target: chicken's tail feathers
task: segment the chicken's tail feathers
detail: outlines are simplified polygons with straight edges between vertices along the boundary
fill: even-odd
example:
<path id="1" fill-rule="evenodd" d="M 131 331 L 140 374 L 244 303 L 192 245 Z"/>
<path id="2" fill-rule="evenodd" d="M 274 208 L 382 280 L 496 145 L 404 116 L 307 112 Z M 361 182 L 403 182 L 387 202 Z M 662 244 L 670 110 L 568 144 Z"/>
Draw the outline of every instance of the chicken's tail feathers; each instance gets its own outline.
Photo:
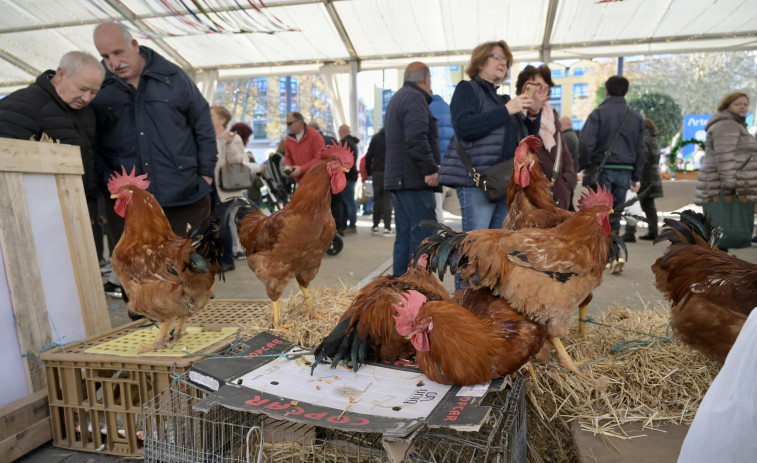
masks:
<path id="1" fill-rule="evenodd" d="M 628 261 L 628 252 L 627 247 L 623 239 L 617 234 L 613 232 L 610 235 L 612 245 L 608 246 L 609 256 L 610 260 L 616 260 L 621 257 L 621 249 L 624 256 L 624 260 Z"/>
<path id="2" fill-rule="evenodd" d="M 234 198 L 232 205 L 226 210 L 231 211 L 238 206 L 235 216 L 235 223 L 238 227 L 239 225 L 246 215 L 252 211 L 256 211 L 262 213 L 261 209 L 258 205 L 246 198 L 242 197 Z"/>
<path id="3" fill-rule="evenodd" d="M 706 242 L 713 248 L 722 237 L 722 231 L 714 223 L 711 217 L 705 214 L 688 209 L 678 213 L 680 220 L 669 218 L 664 219 L 665 226 L 660 234 L 654 242 L 656 244 L 663 241 L 670 241 L 672 245 L 697 244 L 697 236 Z"/>
<path id="4" fill-rule="evenodd" d="M 220 269 L 220 259 L 223 253 L 223 246 L 221 242 L 220 232 L 221 228 L 221 219 L 218 215 L 218 206 L 216 206 L 208 217 L 207 217 L 195 228 L 189 232 L 188 238 L 196 251 L 189 256 L 189 266 L 191 270 L 197 273 L 206 273 L 210 271 L 210 267 L 217 266 L 219 269 L 219 276 L 223 279 L 223 273 Z"/>
<path id="5" fill-rule="evenodd" d="M 418 224 L 422 227 L 434 228 L 436 232 L 425 239 L 421 243 L 415 250 L 413 255 L 413 259 L 416 263 L 425 254 L 429 255 L 427 267 L 430 273 L 436 271 L 440 280 L 442 280 L 448 266 L 453 273 L 456 271 L 459 254 L 456 250 L 456 246 L 465 238 L 466 234 L 458 232 L 443 224 L 433 221 L 424 220 Z"/>
<path id="6" fill-rule="evenodd" d="M 314 360 L 311 369 L 311 376 L 316 367 L 327 359 L 331 359 L 331 368 L 336 368 L 340 362 L 350 365 L 353 370 L 357 371 L 361 365 L 365 363 L 366 352 L 369 339 L 359 339 L 356 328 L 350 326 L 351 318 L 347 318 L 338 324 L 323 340 L 317 347 L 314 352 Z"/>

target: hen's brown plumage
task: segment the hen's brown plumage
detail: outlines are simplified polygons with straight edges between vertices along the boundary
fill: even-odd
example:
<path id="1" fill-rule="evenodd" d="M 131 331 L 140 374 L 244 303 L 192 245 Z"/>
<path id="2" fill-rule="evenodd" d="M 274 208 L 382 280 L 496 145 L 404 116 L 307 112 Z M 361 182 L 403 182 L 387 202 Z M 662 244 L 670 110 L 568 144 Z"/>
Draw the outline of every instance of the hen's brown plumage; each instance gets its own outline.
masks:
<path id="1" fill-rule="evenodd" d="M 336 226 L 330 207 L 332 193 L 339 193 L 346 185 L 345 170 L 349 170 L 354 160 L 352 154 L 344 148 L 335 145 L 324 148 L 322 155 L 323 159 L 309 169 L 290 201 L 283 209 L 267 216 L 258 208 L 253 205 L 238 210 L 236 220 L 240 243 L 246 252 L 248 266 L 265 286 L 268 297 L 273 301 L 274 327 L 281 328 L 278 311 L 278 301 L 291 278 L 296 279 L 305 297 L 306 303 L 306 318 L 310 316 L 320 317 L 312 308 L 307 288 L 318 272 L 322 258 L 336 234 Z"/>
<path id="2" fill-rule="evenodd" d="M 546 328 L 541 324 L 527 320 L 502 299 L 494 296 L 487 290 L 468 290 L 456 292 L 455 300 L 436 301 L 414 300 L 413 295 L 403 297 L 404 309 L 397 308 L 401 318 L 408 308 L 416 313 L 408 331 L 401 329 L 401 322 L 397 320 L 397 329 L 411 338 L 416 351 L 416 363 L 423 373 L 437 383 L 457 385 L 470 385 L 481 384 L 509 374 L 517 370 L 539 351 L 546 337 Z M 412 305 L 423 304 L 419 308 Z"/>
<path id="3" fill-rule="evenodd" d="M 125 185 L 116 190 L 116 211 L 124 214 L 125 222 L 124 231 L 112 254 L 113 268 L 130 300 L 129 305 L 130 310 L 161 323 L 161 330 L 154 344 L 144 346 L 141 353 L 170 346 L 167 333 L 172 320 L 179 319 L 173 339 L 177 339 L 183 334 L 182 329 L 184 322 L 189 315 L 203 308 L 214 294 L 214 277 L 219 270 L 220 265 L 217 259 L 204 256 L 208 268 L 198 269 L 197 263 L 191 260 L 200 257 L 190 239 L 181 238 L 174 233 L 160 205 L 150 193 L 132 185 Z"/>
<path id="4" fill-rule="evenodd" d="M 671 325 L 675 334 L 685 343 L 699 350 L 712 359 L 723 363 L 749 314 L 757 305 L 757 265 L 743 261 L 715 247 L 718 237 L 711 220 L 702 214 L 687 210 L 681 214 L 681 220 L 665 219 L 666 227 L 655 242 L 670 241 L 670 245 L 663 255 L 652 265 L 656 286 L 671 303 Z"/>
<path id="5" fill-rule="evenodd" d="M 435 276 L 429 273 L 423 260 L 416 266 L 410 265 L 405 273 L 401 277 L 380 276 L 373 279 L 360 290 L 351 304 L 343 314 L 337 325 L 315 350 L 314 368 L 326 358 L 332 359 L 332 367 L 336 367 L 340 361 L 350 365 L 356 371 L 366 360 L 391 361 L 410 358 L 415 351 L 408 340 L 398 334 L 395 329 L 393 304 L 398 303 L 400 294 L 411 289 L 421 292 L 430 300 L 442 300 L 449 299 L 448 293 Z"/>
<path id="6" fill-rule="evenodd" d="M 516 150 L 514 160 L 514 171 L 508 187 L 508 213 L 503 225 L 503 229 L 510 230 L 517 230 L 531 228 L 553 228 L 571 217 L 574 213 L 558 207 L 554 199 L 549 180 L 541 169 L 536 154 L 542 145 L 536 137 L 530 136 L 523 139 Z"/>

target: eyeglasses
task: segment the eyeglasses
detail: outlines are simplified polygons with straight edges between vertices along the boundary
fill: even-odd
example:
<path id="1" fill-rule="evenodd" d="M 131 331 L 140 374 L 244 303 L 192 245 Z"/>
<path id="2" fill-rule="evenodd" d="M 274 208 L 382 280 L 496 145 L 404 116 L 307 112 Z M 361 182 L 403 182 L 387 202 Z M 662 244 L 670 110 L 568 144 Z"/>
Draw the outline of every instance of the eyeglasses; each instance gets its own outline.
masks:
<path id="1" fill-rule="evenodd" d="M 489 57 L 495 59 L 496 61 L 507 62 L 507 57 L 505 57 L 495 53 L 491 54 L 490 53 Z"/>
<path id="2" fill-rule="evenodd" d="M 287 121 L 286 124 L 288 126 L 290 126 L 296 122 L 298 121 L 296 120 L 292 121 Z"/>

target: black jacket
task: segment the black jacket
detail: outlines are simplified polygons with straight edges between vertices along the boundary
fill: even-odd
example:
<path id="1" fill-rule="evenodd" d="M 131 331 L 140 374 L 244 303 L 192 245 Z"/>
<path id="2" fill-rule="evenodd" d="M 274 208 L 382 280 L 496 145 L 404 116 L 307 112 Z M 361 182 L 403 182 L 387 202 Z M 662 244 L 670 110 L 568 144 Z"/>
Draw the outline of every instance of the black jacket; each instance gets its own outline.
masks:
<path id="1" fill-rule="evenodd" d="M 36 82 L 25 88 L 17 91 L 0 100 L 0 137 L 26 140 L 33 139 L 38 141 L 44 132 L 54 140 L 64 144 L 79 146 L 81 150 L 84 173 L 83 180 L 86 196 L 91 199 L 96 198 L 98 194 L 95 178 L 95 166 L 94 162 L 95 114 L 91 107 L 87 106 L 80 110 L 74 110 L 60 98 L 50 80 L 55 75 L 55 71 L 49 70 L 37 77 Z"/>
<path id="2" fill-rule="evenodd" d="M 384 188 L 389 191 L 420 189 L 431 189 L 441 191 L 441 188 L 431 188 L 425 182 L 425 177 L 438 172 L 440 163 L 440 148 L 437 123 L 429 108 L 432 97 L 416 84 L 411 82 L 405 82 L 402 88 L 397 91 L 388 104 L 385 116 L 386 148 Z"/>
<path id="3" fill-rule="evenodd" d="M 208 104 L 191 78 L 180 68 L 149 48 L 141 45 L 140 50 L 146 61 L 137 90 L 108 70 L 101 89 L 91 104 L 97 116 L 97 131 L 96 146 L 99 180 L 106 184 L 111 173 L 125 167 L 129 171 L 136 165 L 136 175 L 148 174 L 149 190 L 163 207 L 173 207 L 193 204 L 209 194 L 212 190 L 202 176 L 214 177 L 217 155 L 217 145 Z"/>
<path id="4" fill-rule="evenodd" d="M 366 167 L 368 175 L 372 176 L 374 172 L 383 172 L 385 169 L 386 137 L 384 128 L 382 128 L 373 136 L 369 144 L 366 154 Z"/>
<path id="5" fill-rule="evenodd" d="M 348 135 L 342 139 L 340 143 L 342 144 L 346 143 L 353 154 L 354 159 L 354 163 L 352 167 L 349 172 L 347 172 L 345 176 L 348 181 L 358 181 L 358 163 L 357 159 L 358 153 L 358 145 L 360 140 L 355 137 L 351 135 Z"/>

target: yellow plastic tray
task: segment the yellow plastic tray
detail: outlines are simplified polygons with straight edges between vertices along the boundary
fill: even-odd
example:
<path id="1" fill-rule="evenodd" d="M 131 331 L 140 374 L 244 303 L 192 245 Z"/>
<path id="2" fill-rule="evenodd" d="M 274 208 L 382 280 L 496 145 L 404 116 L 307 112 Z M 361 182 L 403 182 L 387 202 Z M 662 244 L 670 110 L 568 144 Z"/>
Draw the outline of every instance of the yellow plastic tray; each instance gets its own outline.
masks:
<path id="1" fill-rule="evenodd" d="M 186 333 L 177 341 L 172 342 L 173 347 L 140 354 L 137 354 L 144 344 L 153 344 L 158 334 L 158 328 L 154 326 L 146 329 L 137 330 L 102 344 L 88 348 L 84 352 L 88 353 L 124 356 L 186 356 L 192 353 L 199 353 L 215 343 L 236 334 L 239 328 L 234 327 L 226 327 L 219 330 L 206 330 L 201 327 L 185 327 Z"/>

